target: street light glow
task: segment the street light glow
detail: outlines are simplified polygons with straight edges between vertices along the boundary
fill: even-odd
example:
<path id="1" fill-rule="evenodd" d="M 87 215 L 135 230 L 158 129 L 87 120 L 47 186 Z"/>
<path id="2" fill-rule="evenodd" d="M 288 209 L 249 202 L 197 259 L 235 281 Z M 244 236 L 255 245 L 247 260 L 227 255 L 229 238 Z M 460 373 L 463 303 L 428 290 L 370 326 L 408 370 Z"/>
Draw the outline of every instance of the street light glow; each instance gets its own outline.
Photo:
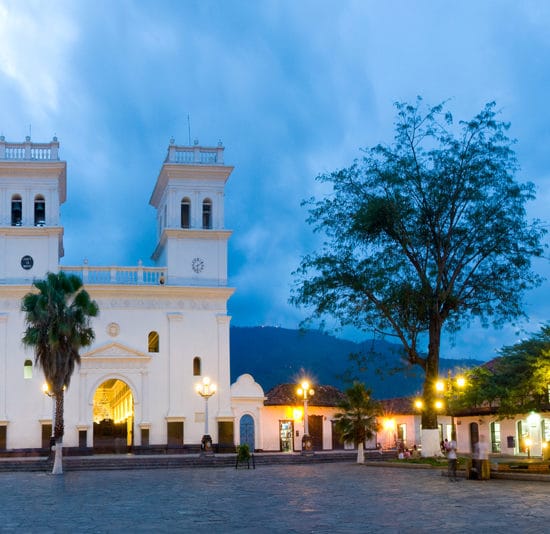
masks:
<path id="1" fill-rule="evenodd" d="M 314 391 L 310 386 L 309 382 L 308 381 L 304 381 L 300 384 L 301 388 L 300 386 L 296 391 L 298 396 L 302 398 L 307 399 L 308 396 L 312 396 L 314 395 Z"/>
<path id="2" fill-rule="evenodd" d="M 307 411 L 308 405 L 308 398 L 314 395 L 315 391 L 310 387 L 310 383 L 306 380 L 303 380 L 300 385 L 296 390 L 297 395 L 303 400 L 303 411 L 304 429 L 304 433 L 302 439 L 302 453 L 310 453 L 312 448 L 312 443 L 310 435 L 309 437 L 308 419 L 308 415 Z"/>
<path id="3" fill-rule="evenodd" d="M 395 420 L 391 418 L 386 418 L 384 421 L 383 425 L 386 430 L 393 430 L 395 427 Z"/>
<path id="4" fill-rule="evenodd" d="M 201 383 L 197 383 L 195 387 L 196 392 L 202 397 L 207 398 L 211 396 L 216 393 L 217 388 L 215 384 L 212 384 L 209 377 L 204 377 Z"/>

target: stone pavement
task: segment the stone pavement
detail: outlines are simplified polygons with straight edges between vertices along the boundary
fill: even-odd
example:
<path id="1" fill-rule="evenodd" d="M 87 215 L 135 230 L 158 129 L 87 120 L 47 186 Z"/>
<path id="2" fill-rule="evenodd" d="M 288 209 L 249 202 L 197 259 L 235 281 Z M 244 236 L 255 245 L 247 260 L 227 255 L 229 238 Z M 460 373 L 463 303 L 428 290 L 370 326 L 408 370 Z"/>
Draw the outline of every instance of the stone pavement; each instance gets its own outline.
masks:
<path id="1" fill-rule="evenodd" d="M 407 533 L 438 532 L 448 533 L 493 531 L 527 533 L 549 532 L 548 483 L 502 480 L 450 482 L 439 470 L 366 466 L 349 463 L 313 464 L 307 465 L 271 465 L 249 470 L 226 467 L 211 469 L 178 468 L 172 469 L 109 471 L 77 471 L 58 476 L 43 473 L 17 472 L 0 473 L 0 533 L 35 533 L 187 532 L 200 533 L 336 533 L 359 532 Z"/>

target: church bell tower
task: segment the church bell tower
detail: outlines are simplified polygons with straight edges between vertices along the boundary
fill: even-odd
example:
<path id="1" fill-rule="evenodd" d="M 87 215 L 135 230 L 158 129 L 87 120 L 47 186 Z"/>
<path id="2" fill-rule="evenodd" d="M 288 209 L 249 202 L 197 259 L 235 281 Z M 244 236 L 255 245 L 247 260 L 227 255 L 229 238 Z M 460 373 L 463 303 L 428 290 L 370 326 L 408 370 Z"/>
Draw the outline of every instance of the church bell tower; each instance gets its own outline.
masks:
<path id="1" fill-rule="evenodd" d="M 187 286 L 209 286 L 218 287 L 227 285 L 227 245 L 231 232 L 224 229 L 224 186 L 234 167 L 224 165 L 223 157 L 224 148 L 220 141 L 216 147 L 201 147 L 196 140 L 194 146 L 179 146 L 171 139 L 167 155 L 162 167 L 149 203 L 157 209 L 157 229 L 158 243 L 152 257 L 157 266 L 167 267 L 166 283 L 170 285 Z"/>
<path id="2" fill-rule="evenodd" d="M 33 143 L 28 135 L 23 143 L 6 142 L 4 136 L 0 136 L 0 283 L 25 284 L 42 277 L 48 272 L 58 272 L 59 260 L 63 255 L 63 229 L 60 223 L 60 207 L 66 198 L 66 162 L 58 160 L 59 143 L 56 137 L 49 143 Z"/>

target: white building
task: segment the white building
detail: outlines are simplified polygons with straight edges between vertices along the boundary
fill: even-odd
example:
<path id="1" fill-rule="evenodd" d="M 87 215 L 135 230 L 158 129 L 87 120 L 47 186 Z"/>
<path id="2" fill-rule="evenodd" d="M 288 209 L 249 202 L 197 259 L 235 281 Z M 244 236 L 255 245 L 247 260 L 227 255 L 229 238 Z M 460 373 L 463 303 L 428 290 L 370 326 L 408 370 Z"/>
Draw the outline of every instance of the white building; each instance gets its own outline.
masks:
<path id="1" fill-rule="evenodd" d="M 168 152 L 153 189 L 150 202 L 157 212 L 158 243 L 152 255 L 155 267 L 126 267 L 60 266 L 60 259 L 64 253 L 60 209 L 66 198 L 66 162 L 59 160 L 59 143 L 55 137 L 51 143 L 10 143 L 0 136 L 0 450 L 47 448 L 52 424 L 52 400 L 42 393 L 43 373 L 34 366 L 34 353 L 22 345 L 21 339 L 25 326 L 20 307 L 22 297 L 30 291 L 32 281 L 58 269 L 82 277 L 86 288 L 101 310 L 93 324 L 96 336 L 94 344 L 81 353 L 82 362 L 73 377 L 65 399 L 65 446 L 110 450 L 128 445 L 172 448 L 197 447 L 205 430 L 205 412 L 209 413 L 209 430 L 214 442 L 233 449 L 235 441 L 235 421 L 231 404 L 228 301 L 234 290 L 227 285 L 227 245 L 231 232 L 224 228 L 224 186 L 233 168 L 224 164 L 222 143 L 215 147 L 169 145 Z M 207 375 L 217 386 L 217 392 L 207 402 L 196 393 L 195 385 Z"/>

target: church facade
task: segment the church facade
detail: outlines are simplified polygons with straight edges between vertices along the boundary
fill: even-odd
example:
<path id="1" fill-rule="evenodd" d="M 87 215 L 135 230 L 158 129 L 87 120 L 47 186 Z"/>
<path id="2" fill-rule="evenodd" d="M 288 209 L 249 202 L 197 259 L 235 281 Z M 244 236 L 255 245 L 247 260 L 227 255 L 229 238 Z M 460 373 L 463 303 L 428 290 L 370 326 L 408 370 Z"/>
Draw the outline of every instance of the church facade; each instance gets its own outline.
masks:
<path id="1" fill-rule="evenodd" d="M 92 346 L 81 351 L 81 366 L 77 368 L 65 396 L 65 447 L 100 450 L 150 447 L 173 449 L 198 446 L 206 430 L 217 445 L 235 450 L 235 418 L 231 401 L 228 300 L 234 291 L 227 279 L 227 247 L 231 232 L 224 228 L 224 187 L 234 167 L 223 164 L 224 147 L 177 146 L 172 139 L 149 200 L 156 211 L 157 240 L 152 267 L 95 267 L 85 262 L 79 266 L 63 266 L 60 261 L 64 254 L 60 209 L 66 198 L 67 164 L 59 158 L 59 142 L 35 143 L 28 138 L 22 143 L 10 143 L 0 138 L 0 450 L 47 448 L 52 427 L 53 401 L 42 390 L 44 378 L 40 369 L 35 367 L 33 351 L 23 346 L 21 340 L 25 325 L 20 309 L 22 297 L 31 290 L 32 281 L 61 270 L 80 277 L 91 297 L 99 303 L 100 315 L 92 321 L 96 337 Z M 210 398 L 198 395 L 195 387 L 207 377 L 217 389 Z"/>

